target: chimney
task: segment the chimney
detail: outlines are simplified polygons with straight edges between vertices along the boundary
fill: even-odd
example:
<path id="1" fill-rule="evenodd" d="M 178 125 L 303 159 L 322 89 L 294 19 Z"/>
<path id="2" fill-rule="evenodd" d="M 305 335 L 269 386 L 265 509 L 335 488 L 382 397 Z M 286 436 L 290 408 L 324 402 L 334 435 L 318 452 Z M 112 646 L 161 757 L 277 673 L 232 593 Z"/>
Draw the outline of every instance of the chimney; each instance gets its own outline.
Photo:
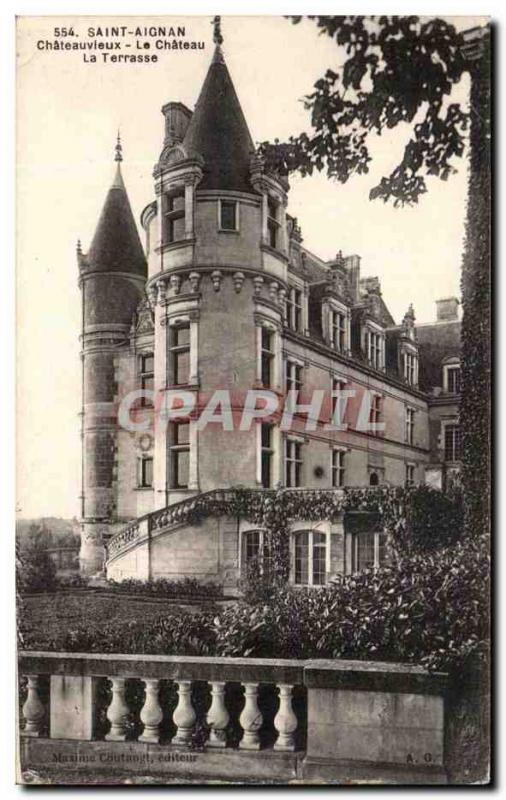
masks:
<path id="1" fill-rule="evenodd" d="M 350 290 L 354 303 L 359 302 L 360 296 L 359 285 L 360 287 L 360 256 L 356 255 L 349 255 L 344 258 L 345 267 L 348 272 Z"/>
<path id="2" fill-rule="evenodd" d="M 164 147 L 168 146 L 172 146 L 179 143 L 183 140 L 191 118 L 192 112 L 183 104 L 179 102 L 169 102 L 162 107 L 162 112 L 165 117 L 165 132 Z"/>
<path id="3" fill-rule="evenodd" d="M 436 303 L 436 317 L 437 321 L 451 321 L 458 320 L 458 311 L 459 301 L 457 297 L 450 297 L 437 300 Z"/>

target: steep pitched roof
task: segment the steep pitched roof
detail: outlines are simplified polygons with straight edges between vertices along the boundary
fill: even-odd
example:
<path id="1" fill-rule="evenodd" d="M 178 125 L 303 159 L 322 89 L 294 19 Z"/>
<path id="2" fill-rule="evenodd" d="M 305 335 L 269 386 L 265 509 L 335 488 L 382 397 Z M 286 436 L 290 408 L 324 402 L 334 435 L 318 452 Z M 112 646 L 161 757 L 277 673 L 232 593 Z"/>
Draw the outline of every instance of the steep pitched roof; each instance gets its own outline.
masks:
<path id="1" fill-rule="evenodd" d="M 113 183 L 108 192 L 86 260 L 86 269 L 92 271 L 114 271 L 135 273 L 147 277 L 147 264 L 122 176 L 119 163 Z"/>
<path id="2" fill-rule="evenodd" d="M 199 153 L 205 159 L 204 176 L 198 188 L 233 190 L 253 192 L 249 179 L 250 159 L 255 148 L 229 73 L 223 58 L 221 50 L 218 45 L 201 91 L 183 142 L 186 153 Z"/>
<path id="3" fill-rule="evenodd" d="M 420 368 L 419 379 L 421 388 L 425 391 L 430 391 L 436 386 L 441 386 L 442 380 L 442 366 L 445 359 L 460 356 L 461 338 L 461 320 L 452 320 L 447 322 L 438 322 L 431 324 L 416 325 L 417 340 L 419 345 Z"/>

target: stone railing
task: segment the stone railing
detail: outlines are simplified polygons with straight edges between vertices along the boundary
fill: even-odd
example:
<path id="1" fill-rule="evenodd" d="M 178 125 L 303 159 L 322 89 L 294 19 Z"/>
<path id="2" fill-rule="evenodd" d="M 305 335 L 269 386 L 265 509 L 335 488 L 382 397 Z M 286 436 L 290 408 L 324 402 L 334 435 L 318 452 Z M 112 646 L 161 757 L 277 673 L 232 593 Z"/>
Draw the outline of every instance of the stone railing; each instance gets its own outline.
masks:
<path id="1" fill-rule="evenodd" d="M 253 782 L 328 781 L 333 782 L 444 783 L 444 705 L 445 675 L 431 675 L 417 667 L 369 662 L 272 660 L 266 659 L 99 654 L 77 654 L 24 651 L 19 655 L 19 672 L 26 680 L 22 698 L 20 753 L 22 771 L 28 773 L 79 769 L 87 773 L 89 781 L 116 775 L 121 782 L 134 773 L 164 777 L 179 775 L 195 780 L 204 777 Z"/>
<path id="2" fill-rule="evenodd" d="M 187 522 L 202 509 L 210 517 L 213 513 L 213 508 L 217 515 L 222 515 L 227 504 L 232 502 L 239 492 L 248 495 L 262 494 L 275 496 L 276 491 L 272 489 L 216 489 L 194 495 L 178 502 L 140 517 L 130 523 L 118 533 L 111 537 L 106 546 L 107 552 L 107 560 L 115 557 L 135 543 L 143 541 L 153 533 L 171 526 Z M 282 489 L 283 493 L 292 493 L 305 496 L 309 505 L 313 498 L 320 497 L 326 491 L 335 495 L 344 493 L 339 489 L 326 490 L 299 488 Z"/>

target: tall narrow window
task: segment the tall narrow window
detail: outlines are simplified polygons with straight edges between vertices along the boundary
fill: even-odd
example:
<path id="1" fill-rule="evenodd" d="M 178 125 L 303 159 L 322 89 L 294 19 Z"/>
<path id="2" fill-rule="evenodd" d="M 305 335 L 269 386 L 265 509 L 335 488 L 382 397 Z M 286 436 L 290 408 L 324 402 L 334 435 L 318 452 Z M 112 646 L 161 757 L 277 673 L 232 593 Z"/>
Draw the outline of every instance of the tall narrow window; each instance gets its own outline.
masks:
<path id="1" fill-rule="evenodd" d="M 379 369 L 383 366 L 383 340 L 381 334 L 370 330 L 367 333 L 367 357 L 369 362 L 374 368 Z"/>
<path id="2" fill-rule="evenodd" d="M 189 383 L 190 375 L 190 325 L 187 323 L 170 328 L 171 340 L 170 348 L 171 358 L 172 385 L 184 385 Z"/>
<path id="3" fill-rule="evenodd" d="M 331 405 L 332 411 L 332 420 L 335 417 L 337 404 L 339 400 L 339 393 L 340 393 L 346 390 L 346 381 L 336 378 L 332 378 L 332 401 Z M 342 416 L 342 410 L 341 413 Z"/>
<path id="4" fill-rule="evenodd" d="M 382 414 L 381 401 L 382 399 L 380 395 L 376 394 L 372 394 L 369 420 L 372 425 L 376 425 L 381 423 L 381 412 Z M 372 432 L 378 434 L 378 431 L 372 431 Z"/>
<path id="5" fill-rule="evenodd" d="M 144 457 L 140 459 L 139 468 L 139 488 L 151 488 L 153 485 L 153 457 Z"/>
<path id="6" fill-rule="evenodd" d="M 154 358 L 153 353 L 140 354 L 139 364 L 140 378 L 140 387 L 143 392 L 149 392 L 153 391 L 154 383 Z M 143 395 L 141 398 L 141 407 L 152 407 L 153 403 L 151 397 L 147 397 Z"/>
<path id="7" fill-rule="evenodd" d="M 406 443 L 410 445 L 414 445 L 414 438 L 415 416 L 415 409 L 407 407 L 406 410 L 406 416 L 405 420 L 406 430 Z"/>
<path id="8" fill-rule="evenodd" d="M 414 385 L 416 381 L 416 357 L 414 353 L 408 351 L 404 353 L 404 377 L 407 383 L 411 385 Z"/>
<path id="9" fill-rule="evenodd" d="M 453 462 L 461 459 L 461 440 L 460 427 L 457 425 L 446 425 L 444 431 L 444 445 L 445 461 Z"/>
<path id="10" fill-rule="evenodd" d="M 238 212 L 237 201 L 219 200 L 219 211 L 220 215 L 219 226 L 222 231 L 238 231 Z"/>
<path id="11" fill-rule="evenodd" d="M 346 316 L 344 313 L 332 310 L 330 313 L 330 318 L 331 328 L 330 332 L 331 340 L 331 346 L 339 352 L 343 353 L 346 348 Z"/>
<path id="12" fill-rule="evenodd" d="M 287 394 L 291 391 L 296 391 L 297 393 L 296 399 L 298 400 L 300 391 L 303 383 L 302 377 L 303 366 L 289 359 L 286 360 L 286 370 L 285 385 Z"/>
<path id="13" fill-rule="evenodd" d="M 271 488 L 273 484 L 272 472 L 273 452 L 273 426 L 270 424 L 261 424 L 261 479 L 263 488 Z"/>
<path id="14" fill-rule="evenodd" d="M 279 217 L 279 204 L 274 198 L 268 197 L 268 216 L 267 220 L 268 236 L 269 246 L 276 249 L 279 245 L 279 231 L 280 225 L 278 217 Z"/>
<path id="15" fill-rule="evenodd" d="M 460 394 L 461 378 L 461 373 L 460 366 L 449 366 L 445 368 L 446 374 L 446 389 L 449 393 L 456 394 Z"/>
<path id="16" fill-rule="evenodd" d="M 163 239 L 164 243 L 171 243 L 185 239 L 185 196 L 184 189 L 180 189 L 165 194 L 163 199 L 164 213 L 164 235 Z"/>
<path id="17" fill-rule="evenodd" d="M 301 485 L 302 465 L 302 444 L 296 440 L 290 439 L 286 439 L 285 446 L 285 467 L 286 487 L 298 487 Z"/>
<path id="18" fill-rule="evenodd" d="M 327 550 L 326 535 L 318 531 L 299 531 L 294 534 L 294 583 L 297 585 L 324 585 L 326 582 L 327 564 Z"/>
<path id="19" fill-rule="evenodd" d="M 180 422 L 182 423 L 171 423 L 170 428 L 170 482 L 171 488 L 188 488 L 189 480 L 189 460 L 190 452 L 189 423 Z"/>
<path id="20" fill-rule="evenodd" d="M 288 327 L 293 331 L 300 332 L 302 327 L 302 293 L 300 289 L 291 288 L 288 293 L 286 304 L 286 314 Z"/>
<path id="21" fill-rule="evenodd" d="M 338 448 L 332 449 L 332 487 L 341 487 L 345 485 L 345 461 L 346 451 Z"/>
<path id="22" fill-rule="evenodd" d="M 262 383 L 265 388 L 271 388 L 273 381 L 273 369 L 275 353 L 274 352 L 274 333 L 265 327 L 262 327 L 261 332 L 261 369 Z"/>
<path id="23" fill-rule="evenodd" d="M 385 564 L 387 552 L 386 545 L 386 535 L 382 532 L 362 532 L 354 536 L 353 547 L 353 571 L 358 572 L 369 569 L 377 569 Z"/>
<path id="24" fill-rule="evenodd" d="M 263 532 L 258 530 L 244 532 L 242 538 L 243 567 L 244 566 L 246 570 L 254 566 L 261 567 L 262 557 Z"/>
<path id="25" fill-rule="evenodd" d="M 415 465 L 408 463 L 405 466 L 405 482 L 406 486 L 410 486 L 414 485 L 415 481 Z"/>

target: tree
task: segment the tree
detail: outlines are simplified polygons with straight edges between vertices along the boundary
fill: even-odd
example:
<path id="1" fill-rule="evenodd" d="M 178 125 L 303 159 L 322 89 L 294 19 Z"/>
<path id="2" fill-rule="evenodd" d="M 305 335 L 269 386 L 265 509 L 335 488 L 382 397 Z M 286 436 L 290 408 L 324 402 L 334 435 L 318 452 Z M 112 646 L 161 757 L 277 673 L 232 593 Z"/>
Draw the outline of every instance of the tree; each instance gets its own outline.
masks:
<path id="1" fill-rule="evenodd" d="M 283 175 L 297 172 L 303 176 L 324 170 L 328 177 L 344 183 L 353 175 L 368 173 L 371 160 L 369 145 L 371 136 L 409 122 L 413 132 L 395 169 L 370 190 L 370 198 L 393 202 L 394 206 L 414 205 L 427 190 L 426 176 L 434 176 L 446 181 L 456 170 L 455 160 L 463 156 L 470 127 L 470 171 L 465 248 L 462 277 L 463 320 L 462 331 L 462 391 L 461 416 L 466 536 L 488 532 L 490 500 L 490 79 L 489 35 L 486 28 L 458 34 L 454 26 L 442 19 L 423 20 L 415 16 L 317 16 L 311 17 L 322 34 L 332 38 L 345 58 L 338 70 L 328 69 L 304 101 L 311 114 L 313 133 L 289 137 L 288 142 L 264 142 L 258 147 L 268 169 Z M 451 100 L 451 91 L 467 71 L 471 76 L 470 110 Z M 291 16 L 292 23 L 299 24 L 301 17 Z"/>
<path id="2" fill-rule="evenodd" d="M 31 524 L 23 547 L 18 545 L 16 563 L 16 580 L 18 592 L 33 592 L 54 589 L 56 584 L 56 567 L 47 550 L 48 546 L 47 532 L 44 527 Z"/>

